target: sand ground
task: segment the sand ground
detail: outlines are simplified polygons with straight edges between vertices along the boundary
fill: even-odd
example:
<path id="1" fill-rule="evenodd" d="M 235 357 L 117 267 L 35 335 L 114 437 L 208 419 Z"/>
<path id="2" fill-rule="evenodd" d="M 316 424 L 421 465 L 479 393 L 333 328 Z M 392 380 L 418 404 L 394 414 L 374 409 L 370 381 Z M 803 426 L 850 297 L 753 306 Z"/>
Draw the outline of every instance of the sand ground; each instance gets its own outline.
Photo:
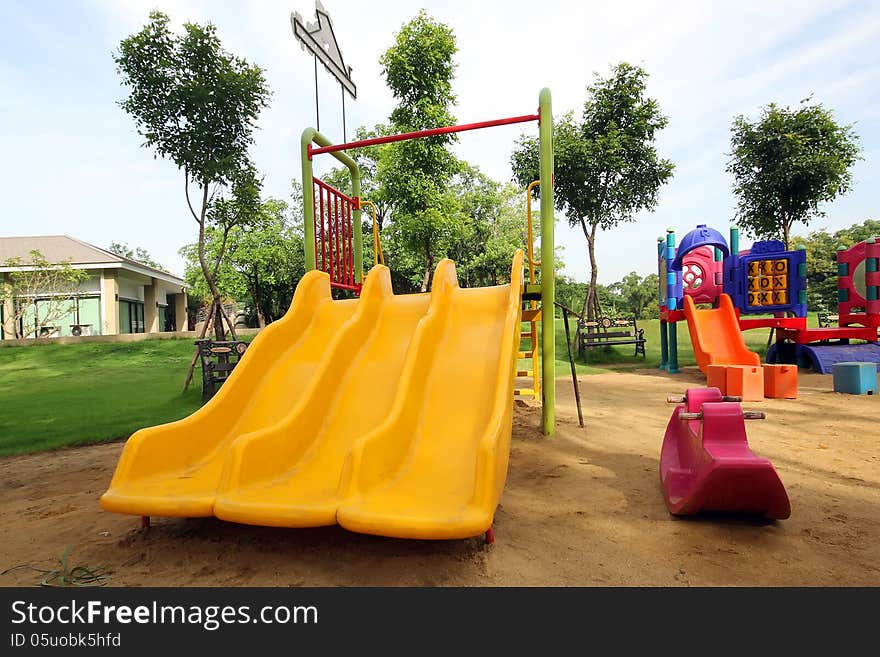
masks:
<path id="1" fill-rule="evenodd" d="M 97 501 L 109 484 L 122 443 L 0 459 L 0 570 L 21 564 L 52 570 L 66 546 L 72 546 L 71 563 L 108 567 L 113 573 L 110 584 L 130 586 L 527 585 L 759 585 L 880 585 L 880 399 L 831 393 L 831 377 L 801 373 L 801 399 L 744 404 L 767 412 L 767 420 L 747 423 L 752 450 L 773 461 L 790 495 L 793 515 L 787 521 L 769 522 L 727 517 L 672 518 L 667 512 L 659 488 L 658 461 L 663 433 L 671 411 L 664 397 L 704 383 L 696 369 L 677 376 L 647 369 L 580 377 L 587 428 L 578 427 L 570 381 L 558 379 L 558 433 L 549 439 L 539 433 L 540 409 L 517 403 L 508 481 L 496 518 L 496 543 L 490 547 L 480 538 L 458 541 L 404 541 L 349 533 L 337 527 L 291 530 L 243 526 L 212 519 L 154 519 L 152 528 L 142 531 L 137 518 L 103 512 Z M 21 567 L 0 577 L 0 585 L 32 585 L 43 576 Z"/>

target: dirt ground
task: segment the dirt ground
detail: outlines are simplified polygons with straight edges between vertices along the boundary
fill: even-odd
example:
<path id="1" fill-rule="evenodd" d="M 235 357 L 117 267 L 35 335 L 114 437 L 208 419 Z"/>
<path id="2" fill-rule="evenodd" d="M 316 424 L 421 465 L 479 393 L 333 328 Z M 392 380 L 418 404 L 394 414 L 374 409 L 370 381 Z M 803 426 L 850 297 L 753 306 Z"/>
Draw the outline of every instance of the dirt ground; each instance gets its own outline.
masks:
<path id="1" fill-rule="evenodd" d="M 122 447 L 121 443 L 0 459 L 0 571 L 21 564 L 53 570 L 66 546 L 72 546 L 71 564 L 104 565 L 113 572 L 111 585 L 203 586 L 456 585 L 607 585 L 805 585 L 880 585 L 880 398 L 834 394 L 830 376 L 801 373 L 801 397 L 797 400 L 773 400 L 743 405 L 767 411 L 767 420 L 747 423 L 752 450 L 772 460 L 791 496 L 792 518 L 774 523 L 720 516 L 677 519 L 668 515 L 660 492 L 658 466 L 661 441 L 672 407 L 665 404 L 665 395 L 704 384 L 696 369 L 674 376 L 646 369 L 581 377 L 587 429 L 578 428 L 570 381 L 558 379 L 558 432 L 548 439 L 539 434 L 540 409 L 517 404 L 508 481 L 496 519 L 496 543 L 488 547 L 481 538 L 458 541 L 405 541 L 349 533 L 337 527 L 308 530 L 287 530 L 236 525 L 213 519 L 154 519 L 151 529 L 141 530 L 137 518 L 103 512 L 97 498 L 106 490 Z M 0 577 L 0 586 L 37 584 L 42 575 L 21 567 Z"/>

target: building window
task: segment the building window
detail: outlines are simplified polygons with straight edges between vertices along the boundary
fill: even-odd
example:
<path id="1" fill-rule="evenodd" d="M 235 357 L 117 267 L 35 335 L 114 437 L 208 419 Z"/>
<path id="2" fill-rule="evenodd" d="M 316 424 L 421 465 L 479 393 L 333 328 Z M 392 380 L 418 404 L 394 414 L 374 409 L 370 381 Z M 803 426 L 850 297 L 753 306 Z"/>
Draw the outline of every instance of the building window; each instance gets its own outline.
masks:
<path id="1" fill-rule="evenodd" d="M 97 335 L 101 334 L 100 296 L 74 297 L 64 302 L 47 298 L 27 299 L 18 301 L 25 310 L 19 321 L 20 330 L 28 337 L 41 336 L 58 336 L 65 337 L 73 335 L 73 326 L 90 326 L 86 335 Z"/>
<path id="2" fill-rule="evenodd" d="M 143 302 L 126 300 L 120 300 L 119 304 L 120 314 L 120 324 L 119 333 L 144 333 L 145 328 L 144 317 L 144 306 Z"/>

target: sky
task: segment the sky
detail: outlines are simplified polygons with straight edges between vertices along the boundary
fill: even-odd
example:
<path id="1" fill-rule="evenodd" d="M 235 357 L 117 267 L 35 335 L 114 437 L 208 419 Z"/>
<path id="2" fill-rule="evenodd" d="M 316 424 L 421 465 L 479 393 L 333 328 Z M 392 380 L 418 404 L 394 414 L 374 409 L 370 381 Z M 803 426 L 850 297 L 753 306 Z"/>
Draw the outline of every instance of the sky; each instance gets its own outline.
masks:
<path id="1" fill-rule="evenodd" d="M 457 40 L 454 115 L 462 123 L 535 113 L 541 87 L 552 89 L 554 114 L 581 110 L 594 72 L 605 74 L 620 60 L 642 65 L 649 73 L 648 94 L 657 99 L 670 124 L 657 138 L 658 151 L 677 165 L 672 181 L 662 188 L 657 208 L 598 237 L 599 282 L 610 283 L 635 270 L 644 275 L 656 270 L 656 239 L 670 226 L 681 235 L 701 222 L 725 232 L 736 216 L 730 176 L 726 172 L 732 119 L 741 113 L 755 120 L 768 102 L 794 106 L 810 94 L 859 135 L 864 157 L 854 168 L 851 192 L 824 208 L 828 215 L 809 227 L 836 230 L 880 214 L 880 3 L 825 0 L 692 2 L 619 0 L 614 2 L 490 0 L 359 1 L 325 0 L 340 48 L 357 86 L 357 100 L 346 99 L 347 132 L 386 121 L 395 103 L 383 80 L 379 57 L 393 42 L 395 33 L 422 8 L 452 29 Z M 272 93 L 271 106 L 260 115 L 251 156 L 264 179 L 264 195 L 288 198 L 291 179 L 300 177 L 299 138 L 304 128 L 315 125 L 314 62 L 293 37 L 289 17 L 293 10 L 314 21 L 314 0 L 0 0 L 0 226 L 0 236 L 67 234 L 106 248 L 112 240 L 143 248 L 175 274 L 184 272 L 178 248 L 197 239 L 197 226 L 185 206 L 182 172 L 144 147 L 132 120 L 117 104 L 125 95 L 111 55 L 122 39 L 140 29 L 154 7 L 167 13 L 178 31 L 184 22 L 213 22 L 226 49 L 264 68 Z M 509 159 L 516 137 L 537 127 L 527 124 L 463 133 L 455 152 L 499 181 L 510 181 Z M 320 131 L 337 143 L 342 141 L 341 91 L 337 82 L 319 66 Z M 565 262 L 563 274 L 582 282 L 589 276 L 584 236 L 560 219 L 555 236 Z"/>

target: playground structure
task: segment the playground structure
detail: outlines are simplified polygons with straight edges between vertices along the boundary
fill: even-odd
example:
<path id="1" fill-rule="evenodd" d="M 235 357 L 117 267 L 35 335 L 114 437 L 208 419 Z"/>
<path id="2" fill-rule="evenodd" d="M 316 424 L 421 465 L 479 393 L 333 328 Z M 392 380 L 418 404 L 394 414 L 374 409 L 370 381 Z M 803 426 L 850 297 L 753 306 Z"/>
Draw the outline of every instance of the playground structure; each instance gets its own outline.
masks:
<path id="1" fill-rule="evenodd" d="M 785 488 L 771 462 L 754 454 L 749 447 L 744 420 L 764 419 L 764 413 L 743 411 L 738 397 L 724 397 L 716 387 L 689 389 L 684 397 L 669 397 L 668 402 L 678 403 L 669 421 L 661 449 L 660 476 L 665 503 L 671 514 L 678 515 L 691 515 L 701 512 L 717 512 L 758 514 L 770 519 L 787 519 L 792 511 Z"/>
<path id="2" fill-rule="evenodd" d="M 214 516 L 242 523 L 288 527 L 308 527 L 338 524 L 354 531 L 405 538 L 463 538 L 484 533 L 491 542 L 493 518 L 506 478 L 518 357 L 538 355 L 536 321 L 542 321 L 541 386 L 537 382 L 537 362 L 529 373 L 536 379 L 533 394 L 542 396 L 542 430 L 552 436 L 555 424 L 554 274 L 552 119 L 550 91 L 543 89 L 536 114 L 334 145 L 314 129 L 305 130 L 301 140 L 304 201 L 306 276 L 300 281 L 287 315 L 260 332 L 216 395 L 192 415 L 177 422 L 140 430 L 127 441 L 109 489 L 100 500 L 106 510 L 142 516 L 145 526 L 152 515 L 185 517 Z M 513 258 L 510 284 L 485 288 L 459 289 L 453 262 L 444 259 L 437 268 L 431 293 L 394 295 L 374 224 L 374 268 L 364 277 L 360 212 L 367 202 L 361 199 L 358 166 L 344 151 L 365 146 L 530 121 L 540 123 L 541 261 L 536 261 L 528 244 L 529 283 L 523 282 L 524 258 L 521 250 Z M 313 176 L 312 158 L 325 152 L 336 157 L 351 173 L 350 196 Z M 531 322 L 532 352 L 520 352 L 522 321 Z M 352 291 L 358 298 L 333 299 L 332 287 Z M 534 268 L 544 262 L 539 283 Z"/>
<path id="3" fill-rule="evenodd" d="M 760 365 L 759 356 L 746 348 L 741 332 L 758 328 L 770 328 L 776 331 L 776 342 L 768 349 L 767 362 L 809 365 L 821 373 L 830 373 L 833 362 L 861 360 L 880 363 L 880 348 L 877 344 L 880 321 L 880 272 L 880 244 L 873 238 L 838 253 L 839 326 L 826 328 L 807 328 L 806 277 L 806 250 L 786 251 L 783 243 L 777 240 L 757 241 L 747 250 L 739 250 L 739 230 L 735 227 L 730 228 L 730 247 L 719 231 L 700 225 L 685 236 L 677 248 L 673 229 L 669 229 L 665 238 L 658 238 L 658 257 L 661 346 L 661 369 L 678 373 L 677 323 L 686 320 L 699 367 L 705 373 L 710 364 Z M 867 344 L 849 345 L 849 339 L 865 340 Z M 712 310 L 698 309 L 696 304 L 712 304 Z"/>
<path id="4" fill-rule="evenodd" d="M 838 326 L 821 328 L 791 327 L 778 330 L 776 343 L 769 348 L 767 356 L 768 362 L 790 363 L 812 367 L 815 371 L 825 374 L 831 374 L 835 363 L 850 362 L 874 362 L 880 370 L 880 346 L 878 342 L 878 328 L 880 324 L 880 241 L 875 237 L 848 248 L 841 247 L 837 252 L 838 270 Z M 851 344 L 850 339 L 864 340 L 865 343 Z"/>

